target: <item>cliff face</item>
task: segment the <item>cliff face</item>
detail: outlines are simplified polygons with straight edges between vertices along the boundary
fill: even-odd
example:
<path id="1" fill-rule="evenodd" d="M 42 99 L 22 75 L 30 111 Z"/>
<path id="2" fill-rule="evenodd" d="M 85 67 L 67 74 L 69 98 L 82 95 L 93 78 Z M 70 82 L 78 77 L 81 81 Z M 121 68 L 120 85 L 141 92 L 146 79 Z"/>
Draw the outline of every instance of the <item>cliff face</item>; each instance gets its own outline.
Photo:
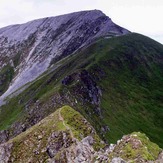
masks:
<path id="1" fill-rule="evenodd" d="M 113 23 L 109 17 L 108 17 L 100 11 L 96 10 L 92 11 L 86 11 L 80 12 L 54 17 L 45 18 L 37 20 L 32 21 L 21 25 L 15 25 L 6 27 L 0 29 L 0 70 L 10 67 L 12 72 L 10 78 L 6 78 L 0 82 L 3 84 L 7 79 L 7 84 L 5 84 L 5 89 L 0 92 L 1 96 L 4 92 L 4 94 L 1 98 L 1 100 L 8 95 L 15 91 L 22 86 L 27 83 L 35 79 L 45 71 L 54 61 L 67 56 L 73 53 L 83 47 L 87 46 L 91 43 L 96 39 L 102 36 L 117 36 L 129 33 L 129 31 Z"/>

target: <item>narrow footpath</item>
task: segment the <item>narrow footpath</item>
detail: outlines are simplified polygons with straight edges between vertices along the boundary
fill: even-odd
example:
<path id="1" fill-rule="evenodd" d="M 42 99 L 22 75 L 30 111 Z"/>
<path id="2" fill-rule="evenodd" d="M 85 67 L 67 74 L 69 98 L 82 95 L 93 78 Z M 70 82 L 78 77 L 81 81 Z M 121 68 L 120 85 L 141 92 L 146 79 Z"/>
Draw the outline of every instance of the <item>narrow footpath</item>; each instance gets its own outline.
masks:
<path id="1" fill-rule="evenodd" d="M 71 129 L 67 124 L 66 126 L 64 119 L 61 114 L 62 107 L 61 109 L 60 107 L 59 112 L 59 120 L 61 120 L 66 129 L 70 131 L 70 136 L 71 134 L 72 139 L 75 139 L 73 133 Z"/>

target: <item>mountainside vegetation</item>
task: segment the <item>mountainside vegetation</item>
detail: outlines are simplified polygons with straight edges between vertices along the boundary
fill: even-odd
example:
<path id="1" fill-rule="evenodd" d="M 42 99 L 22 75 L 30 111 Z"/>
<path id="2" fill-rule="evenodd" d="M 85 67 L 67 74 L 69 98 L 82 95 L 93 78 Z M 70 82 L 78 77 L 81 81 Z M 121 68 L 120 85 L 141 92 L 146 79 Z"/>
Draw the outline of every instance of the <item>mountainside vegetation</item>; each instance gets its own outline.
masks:
<path id="1" fill-rule="evenodd" d="M 13 78 L 14 74 L 14 70 L 12 66 L 8 65 L 7 65 L 3 67 L 0 72 L 0 95 L 2 95 L 7 89 L 9 85 Z"/>
<path id="2" fill-rule="evenodd" d="M 145 133 L 150 139 L 161 147 L 163 147 L 163 98 L 163 45 L 160 44 L 151 39 L 136 33 L 132 33 L 126 35 L 112 38 L 102 37 L 94 43 L 86 48 L 82 49 L 74 54 L 66 57 L 58 61 L 53 61 L 53 64 L 47 71 L 34 81 L 29 84 L 31 85 L 17 96 L 7 100 L 7 104 L 0 107 L 0 127 L 1 133 L 6 136 L 0 137 L 2 143 L 26 130 L 56 110 L 64 105 L 69 105 L 82 114 L 91 124 L 96 130 L 101 139 L 109 143 L 114 143 L 124 135 L 137 131 Z"/>
<path id="3" fill-rule="evenodd" d="M 96 163 L 104 162 L 115 162 L 122 161 L 124 162 L 129 161 L 134 162 L 155 161 L 159 161 L 159 154 L 162 150 L 154 143 L 152 143 L 146 135 L 139 132 L 135 132 L 129 135 L 123 136 L 123 138 L 117 142 L 118 143 L 109 147 L 100 139 L 96 132 L 87 120 L 79 113 L 70 107 L 68 106 L 64 106 L 58 109 L 53 113 L 48 116 L 32 127 L 19 135 L 5 143 L 0 145 L 0 160 L 4 162 L 49 162 L 98 162 Z"/>

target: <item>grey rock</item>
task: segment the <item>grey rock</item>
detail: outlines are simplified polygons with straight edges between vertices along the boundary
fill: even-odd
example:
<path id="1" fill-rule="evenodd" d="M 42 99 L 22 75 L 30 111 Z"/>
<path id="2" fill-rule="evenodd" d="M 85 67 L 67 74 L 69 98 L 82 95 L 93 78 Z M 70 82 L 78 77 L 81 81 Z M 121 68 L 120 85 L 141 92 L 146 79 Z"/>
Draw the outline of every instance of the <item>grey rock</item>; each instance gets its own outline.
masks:
<path id="1" fill-rule="evenodd" d="M 111 163 L 126 163 L 126 161 L 125 161 L 121 158 L 120 157 L 116 157 L 112 159 Z"/>
<path id="2" fill-rule="evenodd" d="M 158 160 L 153 161 L 149 161 L 149 163 L 162 163 L 163 161 L 163 152 L 162 150 L 157 159 Z"/>
<path id="3" fill-rule="evenodd" d="M 68 148 L 72 143 L 72 139 L 71 141 L 69 134 L 68 136 L 67 133 L 61 132 L 56 132 L 52 133 L 51 137 L 49 137 L 48 141 L 47 150 L 47 154 L 48 154 L 50 158 L 52 158 L 58 153 L 60 149 L 64 147 L 64 148 Z"/>
<path id="4" fill-rule="evenodd" d="M 89 136 L 85 137 L 83 140 L 82 138 L 82 143 L 85 144 L 93 145 L 94 141 L 95 140 L 91 137 L 93 136 Z"/>
<path id="5" fill-rule="evenodd" d="M 9 132 L 7 130 L 4 130 L 0 131 L 0 144 L 1 144 L 7 141 L 9 136 Z"/>
<path id="6" fill-rule="evenodd" d="M 0 145 L 0 163 L 7 163 L 9 161 L 11 152 L 12 144 L 13 143 L 7 143 Z"/>
<path id="7" fill-rule="evenodd" d="M 14 66 L 14 70 L 18 72 L 12 81 L 8 89 L 0 98 L 0 105 L 4 104 L 3 100 L 13 92 L 17 95 L 20 90 L 16 92 L 19 88 L 29 82 L 34 80 L 40 75 L 47 70 L 50 65 L 58 60 L 75 52 L 85 46 L 87 46 L 95 40 L 100 37 L 109 35 L 116 36 L 123 35 L 129 33 L 129 31 L 113 23 L 112 20 L 100 11 L 98 10 L 92 10 L 90 11 L 85 11 L 68 14 L 55 17 L 51 17 L 35 20 L 24 24 L 18 25 L 13 25 L 5 27 L 0 29 L 0 70 L 7 64 Z M 13 59 L 16 55 L 20 55 L 19 64 L 17 65 L 13 65 Z M 96 96 L 94 96 L 94 102 L 98 103 Z M 4 63 L 4 58 L 9 58 L 7 59 Z"/>

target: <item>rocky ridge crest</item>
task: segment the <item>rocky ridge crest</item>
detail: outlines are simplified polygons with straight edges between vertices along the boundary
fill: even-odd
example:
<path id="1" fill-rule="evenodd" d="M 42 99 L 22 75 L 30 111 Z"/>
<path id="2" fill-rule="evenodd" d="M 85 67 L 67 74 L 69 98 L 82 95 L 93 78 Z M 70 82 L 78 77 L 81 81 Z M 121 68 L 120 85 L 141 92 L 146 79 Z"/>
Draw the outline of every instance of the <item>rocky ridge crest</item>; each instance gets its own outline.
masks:
<path id="1" fill-rule="evenodd" d="M 5 143 L 0 145 L 0 158 L 1 162 L 5 163 L 10 162 L 35 162 L 35 161 L 52 163 L 53 162 L 71 162 L 77 163 L 94 162 L 98 163 L 105 162 L 117 163 L 118 162 L 125 163 L 133 161 L 137 163 L 142 162 L 158 162 L 163 160 L 161 150 L 157 145 L 151 142 L 144 134 L 137 132 L 125 136 L 115 144 L 110 144 L 109 146 L 102 141 L 98 136 L 92 126 L 77 112 L 68 106 L 64 106 L 44 119 L 34 126 L 23 133 Z"/>

